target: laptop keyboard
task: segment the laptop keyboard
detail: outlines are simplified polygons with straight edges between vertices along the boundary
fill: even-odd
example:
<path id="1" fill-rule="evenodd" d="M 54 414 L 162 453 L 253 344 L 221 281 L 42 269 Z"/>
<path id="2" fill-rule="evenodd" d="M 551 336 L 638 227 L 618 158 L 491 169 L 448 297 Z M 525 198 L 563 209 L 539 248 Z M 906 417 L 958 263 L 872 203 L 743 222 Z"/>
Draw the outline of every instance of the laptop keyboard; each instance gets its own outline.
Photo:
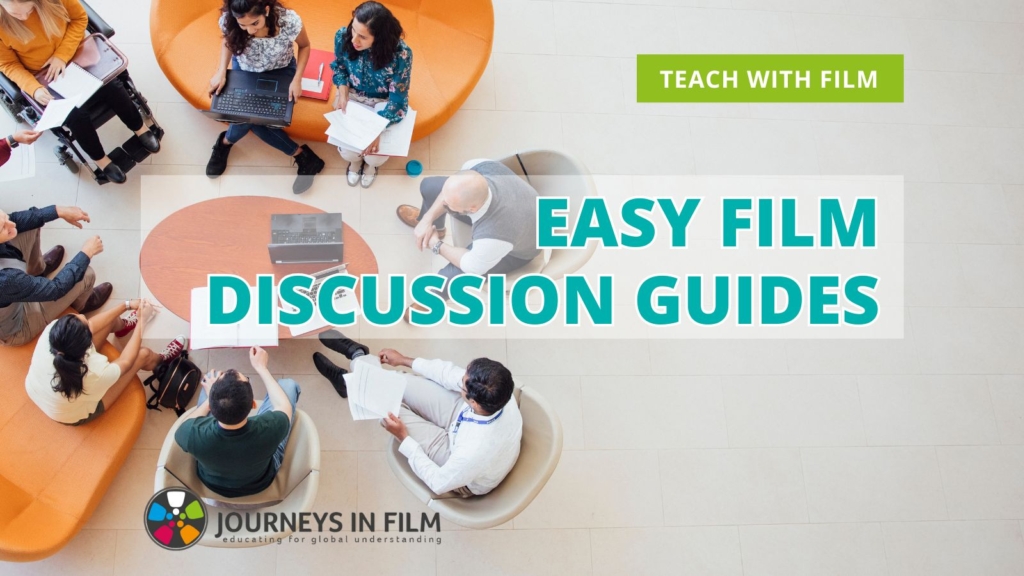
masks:
<path id="1" fill-rule="evenodd" d="M 246 92 L 240 93 L 222 93 L 218 98 L 216 106 L 217 111 L 234 113 L 243 115 L 248 114 L 271 118 L 286 118 L 288 101 L 285 96 L 275 96 Z"/>
<path id="2" fill-rule="evenodd" d="M 272 244 L 321 244 L 336 243 L 340 242 L 340 235 L 336 232 L 325 232 L 305 231 L 301 232 L 275 231 L 272 234 Z"/>

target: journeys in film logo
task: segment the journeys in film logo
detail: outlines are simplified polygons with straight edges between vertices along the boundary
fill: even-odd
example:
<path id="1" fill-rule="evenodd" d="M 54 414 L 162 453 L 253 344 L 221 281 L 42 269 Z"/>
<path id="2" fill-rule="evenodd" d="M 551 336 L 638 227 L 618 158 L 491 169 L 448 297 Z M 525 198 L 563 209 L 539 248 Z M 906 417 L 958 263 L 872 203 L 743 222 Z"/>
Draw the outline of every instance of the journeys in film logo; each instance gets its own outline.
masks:
<path id="1" fill-rule="evenodd" d="M 184 488 L 168 488 L 156 493 L 149 501 L 145 509 L 144 520 L 146 531 L 156 544 L 168 550 L 183 550 L 197 544 L 207 527 L 207 512 L 205 506 L 196 494 Z"/>

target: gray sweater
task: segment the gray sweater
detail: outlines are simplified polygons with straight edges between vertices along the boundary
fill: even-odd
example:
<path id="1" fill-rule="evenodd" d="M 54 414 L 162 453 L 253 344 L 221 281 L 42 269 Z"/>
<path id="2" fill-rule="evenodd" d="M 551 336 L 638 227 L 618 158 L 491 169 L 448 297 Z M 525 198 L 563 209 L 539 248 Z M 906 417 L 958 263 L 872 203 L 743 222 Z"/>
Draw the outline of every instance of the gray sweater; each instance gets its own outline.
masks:
<path id="1" fill-rule="evenodd" d="M 513 248 L 509 255 L 521 259 L 530 260 L 536 257 L 540 252 L 536 245 L 537 192 L 523 179 L 499 162 L 485 161 L 471 168 L 487 179 L 492 195 L 491 202 L 485 214 L 474 223 L 472 235 L 474 240 L 485 239 L 496 239 L 511 243 Z"/>

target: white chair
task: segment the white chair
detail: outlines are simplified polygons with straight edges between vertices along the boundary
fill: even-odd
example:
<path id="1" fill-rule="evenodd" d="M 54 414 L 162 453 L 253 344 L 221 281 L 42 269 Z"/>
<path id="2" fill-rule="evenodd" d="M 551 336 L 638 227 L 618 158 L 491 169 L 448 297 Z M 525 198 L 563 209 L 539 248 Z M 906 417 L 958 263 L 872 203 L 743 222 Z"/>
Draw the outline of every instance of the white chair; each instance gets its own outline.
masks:
<path id="1" fill-rule="evenodd" d="M 497 160 L 528 181 L 540 196 L 561 196 L 569 198 L 569 227 L 574 226 L 584 197 L 597 195 L 596 187 L 587 168 L 573 157 L 561 152 L 550 150 L 529 150 Z M 597 243 L 591 242 L 586 248 L 578 249 L 559 248 L 545 250 L 526 266 L 506 275 L 506 283 L 510 290 L 515 280 L 526 274 L 541 273 L 556 281 L 568 274 L 574 273 L 587 263 L 597 249 Z M 453 245 L 457 247 L 467 247 L 472 239 L 472 227 L 451 217 L 450 223 Z"/>
<path id="2" fill-rule="evenodd" d="M 286 448 L 284 460 L 271 486 L 258 494 L 237 498 L 226 498 L 207 488 L 198 477 L 196 460 L 180 448 L 174 438 L 177 428 L 196 408 L 192 408 L 176 421 L 166 437 L 158 459 L 155 482 L 155 491 L 170 487 L 185 487 L 198 495 L 207 504 L 208 528 L 198 544 L 213 547 L 254 547 L 273 543 L 268 538 L 287 537 L 293 530 L 250 532 L 243 530 L 239 535 L 255 541 L 264 536 L 264 542 L 224 542 L 213 537 L 221 519 L 217 516 L 237 512 L 242 513 L 269 512 L 274 514 L 311 511 L 318 491 L 320 467 L 320 444 L 317 430 L 311 418 L 301 410 L 295 411 L 291 434 Z M 221 538 L 232 536 L 225 532 Z"/>
<path id="3" fill-rule="evenodd" d="M 486 495 L 467 498 L 441 498 L 422 482 L 409 466 L 408 459 L 398 451 L 398 444 L 392 437 L 387 454 L 388 464 L 402 484 L 420 500 L 446 520 L 467 528 L 484 529 L 500 525 L 512 519 L 526 508 L 542 489 L 557 466 L 562 451 L 563 435 L 560 420 L 551 406 L 540 394 L 528 387 L 515 390 L 515 395 L 523 418 L 523 430 L 520 456 L 515 465 L 500 485 Z"/>

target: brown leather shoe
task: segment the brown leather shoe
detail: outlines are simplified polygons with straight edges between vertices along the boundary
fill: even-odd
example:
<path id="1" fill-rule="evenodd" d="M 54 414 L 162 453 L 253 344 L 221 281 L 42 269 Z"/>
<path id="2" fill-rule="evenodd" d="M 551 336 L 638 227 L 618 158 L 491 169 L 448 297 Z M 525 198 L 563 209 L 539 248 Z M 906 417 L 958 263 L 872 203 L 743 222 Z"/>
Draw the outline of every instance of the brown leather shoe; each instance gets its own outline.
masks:
<path id="1" fill-rule="evenodd" d="M 44 269 L 38 276 L 42 277 L 47 276 L 55 271 L 63 261 L 65 254 L 65 250 L 63 246 L 57 245 L 43 255 Z"/>
<path id="2" fill-rule="evenodd" d="M 418 219 L 420 214 L 420 210 L 414 206 L 402 204 L 395 210 L 398 217 L 403 223 L 412 228 L 415 228 L 419 222 Z M 446 229 L 439 229 L 437 232 L 440 239 L 444 239 L 446 234 Z"/>
<path id="3" fill-rule="evenodd" d="M 104 282 L 94 287 L 90 296 L 85 305 L 79 312 L 83 314 L 87 314 L 96 310 L 103 306 L 112 294 L 112 285 L 108 282 Z"/>
<path id="4" fill-rule="evenodd" d="M 404 315 L 404 319 L 407 323 L 412 324 L 411 317 L 412 312 L 414 309 L 418 312 L 424 313 L 429 311 L 426 307 L 422 306 L 417 303 L 412 303 L 407 309 Z"/>

